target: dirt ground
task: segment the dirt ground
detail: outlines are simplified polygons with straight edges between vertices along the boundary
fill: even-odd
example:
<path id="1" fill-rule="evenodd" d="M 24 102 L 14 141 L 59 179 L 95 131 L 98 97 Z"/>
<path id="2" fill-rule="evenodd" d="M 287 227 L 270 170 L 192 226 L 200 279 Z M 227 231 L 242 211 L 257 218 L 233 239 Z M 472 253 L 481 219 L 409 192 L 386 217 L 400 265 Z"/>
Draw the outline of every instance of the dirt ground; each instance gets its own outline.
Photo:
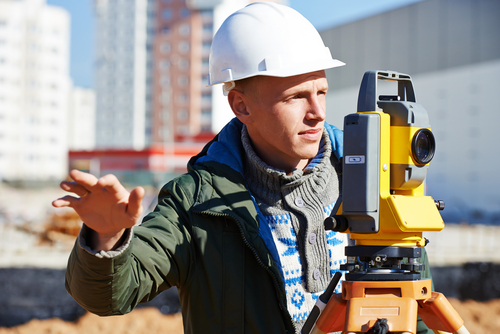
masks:
<path id="1" fill-rule="evenodd" d="M 0 334 L 118 334 L 154 334 L 158 333 L 167 334 L 183 334 L 182 318 L 180 313 L 169 315 L 163 315 L 157 308 L 147 308 L 137 309 L 129 314 L 123 316 L 101 317 L 88 313 L 83 316 L 75 322 L 66 322 L 57 318 L 45 320 L 39 320 L 35 319 L 25 324 L 10 328 L 0 328 Z"/>
<path id="2" fill-rule="evenodd" d="M 131 313 L 125 316 L 102 318 L 89 313 L 82 316 L 77 322 L 66 322 L 59 319 L 37 320 L 33 320 L 23 325 L 10 328 L 0 328 L 0 334 L 114 334 L 118 333 L 127 334 L 182 334 L 183 330 L 182 319 L 181 314 L 164 315 L 155 308 L 136 309 Z M 449 298 L 451 303 L 464 320 L 467 328 L 471 334 L 496 333 L 500 325 L 500 299 L 484 302 L 468 301 L 462 302 L 456 299 Z"/>

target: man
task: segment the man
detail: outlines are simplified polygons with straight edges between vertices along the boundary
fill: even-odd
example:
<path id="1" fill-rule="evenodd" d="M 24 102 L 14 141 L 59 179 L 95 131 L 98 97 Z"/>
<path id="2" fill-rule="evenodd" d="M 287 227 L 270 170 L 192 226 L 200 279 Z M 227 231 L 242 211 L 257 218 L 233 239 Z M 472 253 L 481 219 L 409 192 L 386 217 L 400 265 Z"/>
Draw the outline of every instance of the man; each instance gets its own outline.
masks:
<path id="1" fill-rule="evenodd" d="M 85 224 L 70 257 L 66 280 L 67 291 L 86 309 L 100 315 L 122 314 L 131 311 L 137 303 L 149 300 L 164 290 L 174 286 L 178 287 L 186 333 L 286 333 L 299 332 L 316 300 L 344 260 L 343 252 L 347 242 L 347 235 L 324 231 L 323 221 L 330 213 L 339 196 L 339 177 L 334 167 L 341 156 L 342 132 L 325 123 L 325 96 L 328 90 L 324 69 L 344 65 L 333 59 L 313 26 L 297 12 L 284 6 L 263 2 L 249 5 L 230 16 L 215 35 L 210 56 L 210 84 L 222 84 L 235 117 L 188 165 L 188 173 L 165 185 L 161 191 L 157 208 L 145 217 L 141 225 L 135 226 L 142 211 L 140 203 L 145 190 L 137 187 L 129 194 L 111 174 L 98 179 L 91 175 L 76 171 L 70 173 L 75 182 L 62 182 L 62 189 L 78 194 L 80 198 L 69 196 L 53 201 L 55 207 L 70 206 L 76 210 Z"/>

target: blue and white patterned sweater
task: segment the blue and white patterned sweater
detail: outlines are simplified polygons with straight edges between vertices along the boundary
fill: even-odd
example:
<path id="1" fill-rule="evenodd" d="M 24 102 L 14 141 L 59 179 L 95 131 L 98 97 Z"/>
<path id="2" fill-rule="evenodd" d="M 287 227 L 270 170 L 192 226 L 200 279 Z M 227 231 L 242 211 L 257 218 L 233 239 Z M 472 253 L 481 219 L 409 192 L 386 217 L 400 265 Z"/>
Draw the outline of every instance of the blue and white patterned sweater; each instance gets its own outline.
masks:
<path id="1" fill-rule="evenodd" d="M 286 292 L 288 309 L 294 322 L 301 322 L 306 320 L 315 303 L 323 291 L 317 292 L 308 292 L 306 288 L 306 283 L 300 254 L 296 236 L 289 215 L 265 216 L 271 230 L 272 234 L 276 244 L 282 265 Z M 344 254 L 344 248 L 346 245 L 346 235 L 331 231 L 327 231 L 326 235 L 326 239 L 328 246 L 328 255 L 331 278 L 339 269 L 340 264 L 347 263 Z M 329 216 L 334 206 L 334 203 L 324 208 L 325 218 Z M 336 293 L 340 292 L 340 283 L 335 290 Z"/>

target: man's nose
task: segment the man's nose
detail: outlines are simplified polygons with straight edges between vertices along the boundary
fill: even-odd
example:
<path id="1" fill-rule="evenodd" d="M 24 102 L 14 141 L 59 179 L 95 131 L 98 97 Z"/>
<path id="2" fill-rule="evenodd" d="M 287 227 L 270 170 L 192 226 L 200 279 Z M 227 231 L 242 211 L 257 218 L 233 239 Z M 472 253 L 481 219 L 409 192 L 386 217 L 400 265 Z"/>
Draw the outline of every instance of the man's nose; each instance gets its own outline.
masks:
<path id="1" fill-rule="evenodd" d="M 326 117 L 326 107 L 324 101 L 324 96 L 321 96 L 315 95 L 310 98 L 309 105 L 309 110 L 306 116 L 308 119 L 320 121 L 324 121 Z"/>

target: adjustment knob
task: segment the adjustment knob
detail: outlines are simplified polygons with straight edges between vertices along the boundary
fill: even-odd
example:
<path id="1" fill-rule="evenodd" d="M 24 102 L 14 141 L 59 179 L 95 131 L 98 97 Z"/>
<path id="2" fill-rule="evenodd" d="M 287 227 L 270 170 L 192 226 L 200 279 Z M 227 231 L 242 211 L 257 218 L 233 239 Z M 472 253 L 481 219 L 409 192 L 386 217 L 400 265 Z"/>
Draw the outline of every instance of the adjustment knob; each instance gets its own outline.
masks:
<path id="1" fill-rule="evenodd" d="M 444 210 L 445 206 L 445 204 L 443 200 L 435 200 L 435 202 L 437 209 L 441 211 L 442 210 Z"/>
<path id="2" fill-rule="evenodd" d="M 338 232 L 342 232 L 346 231 L 348 227 L 348 223 L 346 218 L 342 216 L 336 215 L 335 216 L 331 216 L 326 218 L 324 222 L 325 231 L 326 230 L 330 230 Z"/>

